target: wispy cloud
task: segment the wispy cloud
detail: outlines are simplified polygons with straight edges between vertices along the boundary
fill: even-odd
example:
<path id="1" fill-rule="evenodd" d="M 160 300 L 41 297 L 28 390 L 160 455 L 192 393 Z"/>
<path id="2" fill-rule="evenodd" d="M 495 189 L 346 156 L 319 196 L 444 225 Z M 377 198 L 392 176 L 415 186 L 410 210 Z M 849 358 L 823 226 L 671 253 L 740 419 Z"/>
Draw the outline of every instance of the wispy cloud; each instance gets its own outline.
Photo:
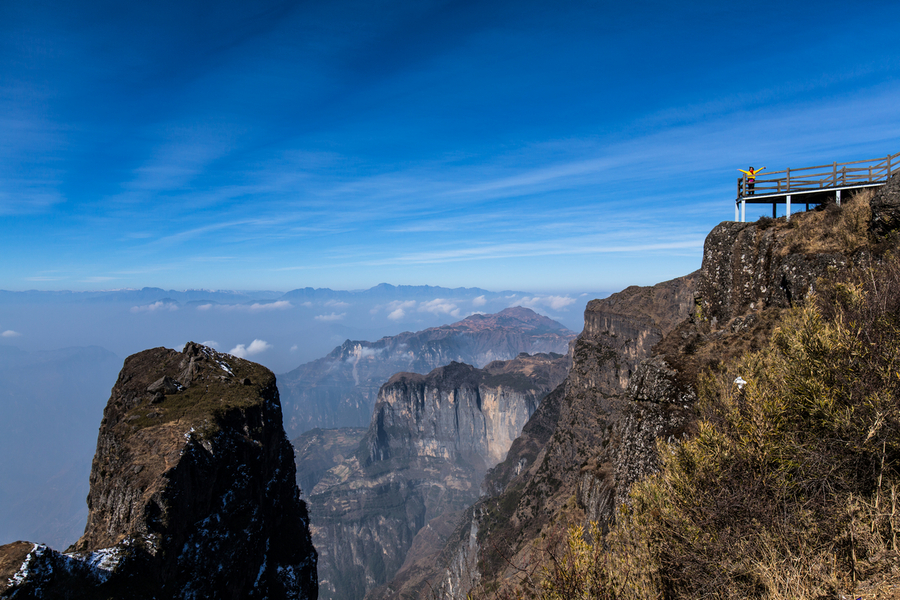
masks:
<path id="1" fill-rule="evenodd" d="M 263 340 L 255 339 L 248 345 L 240 344 L 231 349 L 228 353 L 229 354 L 242 358 L 256 355 L 272 348 L 272 346 Z"/>
<path id="2" fill-rule="evenodd" d="M 0 333 L 0 337 L 6 338 L 10 338 L 19 337 L 23 334 L 20 333 L 12 330 L 7 330 Z"/>
<path id="3" fill-rule="evenodd" d="M 374 265 L 399 264 L 429 264 L 501 258 L 516 258 L 526 256 L 554 256 L 653 252 L 679 250 L 702 250 L 704 237 L 698 236 L 691 239 L 652 243 L 638 242 L 613 245 L 593 244 L 589 242 L 581 243 L 570 240 L 551 240 L 533 243 L 512 243 L 486 244 L 476 247 L 454 248 L 436 251 L 413 253 L 375 260 L 364 263 Z"/>
<path id="4" fill-rule="evenodd" d="M 150 312 L 176 311 L 179 309 L 179 305 L 175 302 L 161 301 L 157 301 L 147 305 L 134 306 L 129 310 L 133 313 Z"/>
<path id="5" fill-rule="evenodd" d="M 417 302 L 413 300 L 405 301 L 396 300 L 383 305 L 377 305 L 370 310 L 370 314 L 375 314 L 383 310 L 388 312 L 388 319 L 395 321 L 398 321 L 406 317 L 408 311 L 416 307 Z"/>
<path id="6" fill-rule="evenodd" d="M 420 312 L 429 312 L 438 315 L 444 314 L 456 317 L 460 317 L 460 309 L 456 304 L 446 300 L 438 298 L 430 301 L 420 303 L 417 310 Z"/>
<path id="7" fill-rule="evenodd" d="M 316 320 L 325 322 L 338 321 L 344 319 L 346 313 L 333 313 L 326 315 L 318 315 L 313 318 Z"/>
<path id="8" fill-rule="evenodd" d="M 520 299 L 516 299 L 510 302 L 508 306 L 514 306 L 518 305 L 523 307 L 535 309 L 545 307 L 554 310 L 560 310 L 577 302 L 577 299 L 568 296 L 552 295 L 542 296 L 524 297 Z"/>
<path id="9" fill-rule="evenodd" d="M 289 301 L 283 300 L 273 302 L 246 304 L 216 304 L 210 303 L 198 305 L 196 310 L 205 311 L 238 312 L 245 312 L 254 313 L 286 310 L 294 307 Z"/>

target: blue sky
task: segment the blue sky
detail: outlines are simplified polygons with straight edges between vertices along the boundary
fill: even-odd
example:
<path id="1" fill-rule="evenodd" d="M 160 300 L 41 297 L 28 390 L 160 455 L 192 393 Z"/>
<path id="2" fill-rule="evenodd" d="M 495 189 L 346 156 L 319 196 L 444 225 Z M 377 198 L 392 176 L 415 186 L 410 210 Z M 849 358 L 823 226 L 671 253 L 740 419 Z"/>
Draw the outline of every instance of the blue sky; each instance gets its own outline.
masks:
<path id="1" fill-rule="evenodd" d="M 704 235 L 718 222 L 732 218 L 737 168 L 767 165 L 770 170 L 880 157 L 900 150 L 900 47 L 897 42 L 900 2 L 888 2 L 701 3 L 609 2 L 378 2 L 52 2 L 10 0 L 0 4 L 0 286 L 10 290 L 144 287 L 288 290 L 305 286 L 360 290 L 381 282 L 545 291 L 611 290 L 668 279 L 699 268 Z"/>

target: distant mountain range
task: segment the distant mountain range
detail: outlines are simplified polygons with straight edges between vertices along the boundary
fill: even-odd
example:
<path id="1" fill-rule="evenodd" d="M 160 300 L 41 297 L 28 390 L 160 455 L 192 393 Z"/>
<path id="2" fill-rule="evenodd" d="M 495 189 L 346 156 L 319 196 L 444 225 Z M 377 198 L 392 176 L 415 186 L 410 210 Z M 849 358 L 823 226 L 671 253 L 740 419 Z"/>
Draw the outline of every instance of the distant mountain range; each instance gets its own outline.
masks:
<path id="1" fill-rule="evenodd" d="M 424 374 L 455 361 L 481 367 L 495 360 L 511 360 L 521 353 L 567 353 L 569 342 L 576 334 L 559 323 L 526 308 L 512 307 L 490 315 L 475 314 L 453 324 L 381 338 L 376 342 L 347 340 L 326 356 L 278 376 L 278 381 L 287 433 L 292 438 L 313 428 L 356 427 L 365 426 L 370 420 L 379 389 L 394 373 L 407 372 Z"/>
<path id="2" fill-rule="evenodd" d="M 494 292 L 477 288 L 446 288 L 438 286 L 399 286 L 383 283 L 364 290 L 334 290 L 327 288 L 301 288 L 286 292 L 266 290 L 220 290 L 190 289 L 181 291 L 150 287 L 131 289 L 87 291 L 44 291 L 38 290 L 16 291 L 0 290 L 0 303 L 13 302 L 126 302 L 142 303 L 167 300 L 180 303 L 201 302 L 207 301 L 234 304 L 285 300 L 306 301 L 335 300 L 339 301 L 383 299 L 432 299 L 436 297 L 455 299 L 480 297 L 491 298 L 512 295 L 526 295 L 526 292 L 506 291 Z"/>

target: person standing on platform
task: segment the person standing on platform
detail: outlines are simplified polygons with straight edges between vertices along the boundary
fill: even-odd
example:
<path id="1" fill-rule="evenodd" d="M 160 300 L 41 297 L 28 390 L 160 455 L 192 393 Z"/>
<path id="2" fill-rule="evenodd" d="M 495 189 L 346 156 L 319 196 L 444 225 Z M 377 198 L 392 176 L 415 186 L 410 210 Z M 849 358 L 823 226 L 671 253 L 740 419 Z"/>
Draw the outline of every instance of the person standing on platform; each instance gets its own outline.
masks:
<path id="1" fill-rule="evenodd" d="M 766 168 L 754 169 L 751 165 L 747 171 L 741 169 L 737 169 L 746 175 L 747 183 L 747 195 L 754 195 L 755 179 L 757 174 Z"/>

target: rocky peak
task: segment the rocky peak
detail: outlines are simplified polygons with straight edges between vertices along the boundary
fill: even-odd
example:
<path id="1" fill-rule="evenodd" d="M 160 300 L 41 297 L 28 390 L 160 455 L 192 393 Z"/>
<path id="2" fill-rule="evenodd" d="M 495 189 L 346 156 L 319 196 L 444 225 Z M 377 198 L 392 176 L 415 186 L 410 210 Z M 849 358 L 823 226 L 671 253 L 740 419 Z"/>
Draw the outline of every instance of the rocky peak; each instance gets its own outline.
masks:
<path id="1" fill-rule="evenodd" d="M 481 369 L 454 361 L 425 375 L 414 373 L 396 373 L 381 387 L 371 424 L 356 453 L 322 477 L 309 497 L 314 523 L 314 540 L 320 552 L 321 595 L 326 598 L 361 598 L 406 565 L 414 565 L 439 551 L 458 511 L 477 499 L 481 492 L 481 482 L 487 469 L 501 461 L 544 395 L 565 378 L 569 357 L 561 354 L 518 355 L 514 360 L 493 362 Z M 380 592 L 380 597 L 397 597 L 389 590 Z"/>
<path id="2" fill-rule="evenodd" d="M 187 598 L 192 597 L 247 598 L 313 598 L 317 595 L 316 554 L 311 542 L 307 512 L 296 487 L 292 448 L 285 435 L 274 374 L 263 367 L 191 342 L 181 352 L 159 347 L 127 357 L 103 414 L 90 480 L 89 515 L 84 534 L 65 554 L 40 546 L 7 548 L 25 556 L 13 573 L 11 592 L 50 597 L 69 589 L 77 597 Z"/>
<path id="3" fill-rule="evenodd" d="M 327 356 L 299 367 L 279 377 L 288 430 L 293 436 L 316 427 L 335 427 L 368 425 L 381 385 L 397 372 L 424 374 L 455 361 L 482 367 L 495 360 L 511 360 L 521 353 L 536 354 L 550 352 L 565 353 L 575 334 L 562 325 L 527 308 L 513 306 L 495 314 L 474 314 L 455 323 L 382 338 L 374 342 L 347 340 Z"/>

